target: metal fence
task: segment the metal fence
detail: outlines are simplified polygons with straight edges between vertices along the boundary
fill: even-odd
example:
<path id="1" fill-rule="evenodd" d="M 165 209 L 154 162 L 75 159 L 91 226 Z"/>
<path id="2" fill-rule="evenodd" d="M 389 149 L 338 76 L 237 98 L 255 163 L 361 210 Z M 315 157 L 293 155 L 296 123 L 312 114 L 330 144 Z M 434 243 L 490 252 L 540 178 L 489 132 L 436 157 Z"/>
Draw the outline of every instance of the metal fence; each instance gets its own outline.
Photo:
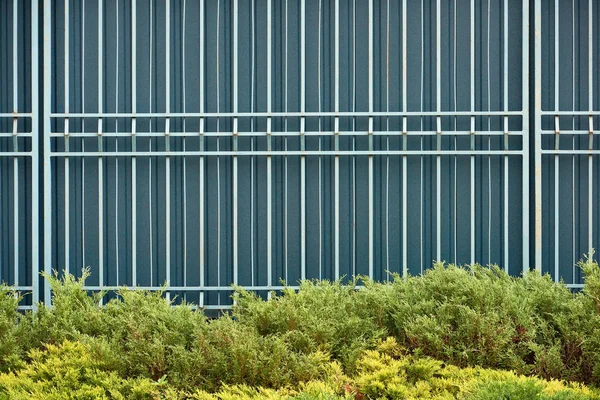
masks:
<path id="1" fill-rule="evenodd" d="M 581 270 L 573 265 L 585 253 L 598 246 L 600 214 L 598 210 L 598 189 L 597 178 L 600 172 L 599 143 L 594 137 L 599 132 L 593 128 L 600 126 L 600 79 L 598 63 L 600 59 L 600 7 L 597 2 L 587 1 L 537 0 L 536 7 L 542 11 L 536 14 L 536 39 L 535 43 L 537 83 L 535 90 L 536 143 L 535 147 L 536 183 L 536 267 L 551 274 L 557 279 L 561 278 L 572 287 L 581 287 Z"/>
<path id="2" fill-rule="evenodd" d="M 40 113 L 36 100 L 39 92 L 38 1 L 29 1 L 13 0 L 15 1 L 0 1 L 0 46 L 2 53 L 0 60 L 0 280 L 9 284 L 25 292 L 32 292 L 32 296 L 26 297 L 23 303 L 23 308 L 29 308 L 38 301 L 39 241 L 40 212 L 39 205 L 39 171 L 40 149 L 38 140 Z"/>
<path id="3" fill-rule="evenodd" d="M 380 281 L 393 274 L 419 274 L 436 260 L 458 263 L 495 263 L 514 275 L 534 265 L 576 287 L 582 280 L 573 264 L 595 241 L 593 170 L 599 168 L 592 121 L 600 115 L 592 105 L 598 98 L 595 37 L 600 36 L 598 9 L 590 2 L 532 0 L 534 30 L 530 30 L 530 2 L 519 0 L 279 0 L 31 0 L 0 0 L 0 43 L 6 51 L 0 66 L 0 144 L 0 278 L 50 300 L 50 291 L 37 285 L 39 266 L 80 274 L 83 266 L 90 266 L 89 290 L 111 289 L 122 285 L 161 289 L 208 308 L 228 307 L 233 283 L 263 294 L 310 278 L 345 279 L 362 273 Z M 44 57 L 38 57 L 37 42 L 43 39 Z M 529 80 L 530 55 L 537 81 Z M 38 86 L 39 65 L 43 65 L 43 88 Z M 534 109 L 530 114 L 530 87 Z"/>

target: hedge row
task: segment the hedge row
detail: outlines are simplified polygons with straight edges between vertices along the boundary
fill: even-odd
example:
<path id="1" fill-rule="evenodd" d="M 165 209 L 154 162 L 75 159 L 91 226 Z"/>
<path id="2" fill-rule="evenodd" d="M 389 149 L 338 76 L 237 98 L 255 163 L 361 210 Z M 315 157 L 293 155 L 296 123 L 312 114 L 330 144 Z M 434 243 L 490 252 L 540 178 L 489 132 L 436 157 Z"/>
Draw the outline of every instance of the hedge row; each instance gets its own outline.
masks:
<path id="1" fill-rule="evenodd" d="M 390 283 L 378 283 L 363 279 L 361 291 L 329 282 L 303 282 L 298 293 L 291 290 L 264 302 L 253 294 L 239 290 L 234 316 L 242 325 L 254 327 L 262 336 L 283 336 L 296 351 L 324 350 L 341 362 L 346 370 L 351 371 L 363 350 L 373 348 L 375 341 L 388 336 L 395 337 L 400 344 L 415 354 L 427 356 L 462 367 L 473 366 L 511 370 L 520 374 L 535 375 L 548 379 L 560 379 L 598 385 L 600 380 L 600 269 L 595 261 L 588 259 L 579 263 L 585 275 L 584 291 L 574 294 L 565 286 L 535 272 L 528 273 L 519 278 L 512 277 L 496 267 L 489 268 L 478 265 L 467 267 L 438 264 L 422 275 L 404 279 L 397 277 Z"/>
<path id="2" fill-rule="evenodd" d="M 376 350 L 366 350 L 357 362 L 356 373 L 351 376 L 344 374 L 338 362 L 326 362 L 320 366 L 326 373 L 321 379 L 301 382 L 294 387 L 271 389 L 242 384 L 221 386 L 215 394 L 199 389 L 188 391 L 179 390 L 169 384 L 167 377 L 156 381 L 148 378 L 120 376 L 111 364 L 89 346 L 78 342 L 65 341 L 61 346 L 47 345 L 44 351 L 34 350 L 30 353 L 31 359 L 27 366 L 13 373 L 0 374 L 0 400 L 53 400 L 76 399 L 161 399 L 168 400 L 191 399 L 199 400 L 218 399 L 300 399 L 304 400 L 351 399 L 456 399 L 475 400 L 512 399 L 571 400 L 600 399 L 600 393 L 577 384 L 542 380 L 538 378 L 519 376 L 512 372 L 477 368 L 461 368 L 445 365 L 431 358 L 410 356 L 392 337 L 380 342 Z M 282 371 L 272 370 L 273 375 Z"/>
<path id="3" fill-rule="evenodd" d="M 226 389 L 225 398 L 241 390 L 277 390 L 303 387 L 308 381 L 318 386 L 331 379 L 331 365 L 337 365 L 350 382 L 359 382 L 364 371 L 364 357 L 390 336 L 409 360 L 433 360 L 465 369 L 482 368 L 513 371 L 514 376 L 526 375 L 598 385 L 600 380 L 600 267 L 592 259 L 579 263 L 586 277 L 584 290 L 574 295 L 566 287 L 534 272 L 514 279 L 495 267 L 436 265 L 420 277 L 396 278 L 384 284 L 359 278 L 349 286 L 334 282 L 302 282 L 298 291 L 286 290 L 267 301 L 240 289 L 235 291 L 236 303 L 232 315 L 211 321 L 187 305 L 173 306 L 163 294 L 122 289 L 103 306 L 99 306 L 102 294 L 88 294 L 83 288 L 87 272 L 81 278 L 48 276 L 53 292 L 53 308 L 39 304 L 37 312 L 17 313 L 18 295 L 6 286 L 0 286 L 0 372 L 18 374 L 2 376 L 0 394 L 9 391 L 8 378 L 20 380 L 23 373 L 39 373 L 47 359 L 57 363 L 67 351 L 88 351 L 92 363 L 100 363 L 101 367 L 89 367 L 107 374 L 97 379 L 119 379 L 126 385 L 163 385 L 175 393 L 216 393 Z M 518 387 L 531 384 L 532 390 L 543 390 L 545 384 L 523 378 Z M 358 392 L 369 393 L 357 383 Z"/>

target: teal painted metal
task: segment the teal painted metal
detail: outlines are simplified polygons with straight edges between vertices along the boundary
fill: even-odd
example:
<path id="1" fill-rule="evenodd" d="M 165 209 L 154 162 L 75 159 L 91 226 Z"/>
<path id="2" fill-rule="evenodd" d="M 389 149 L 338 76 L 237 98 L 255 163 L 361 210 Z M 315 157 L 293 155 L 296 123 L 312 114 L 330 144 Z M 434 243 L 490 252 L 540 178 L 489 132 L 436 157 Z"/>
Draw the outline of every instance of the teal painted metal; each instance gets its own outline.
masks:
<path id="1" fill-rule="evenodd" d="M 64 265 L 75 274 L 84 264 L 92 268 L 91 288 L 137 285 L 156 289 L 166 281 L 173 291 L 202 304 L 219 307 L 228 304 L 231 283 L 262 291 L 279 287 L 282 280 L 294 286 L 300 278 L 335 278 L 360 274 L 387 280 L 390 272 L 419 274 L 435 261 L 498 263 L 515 275 L 528 265 L 527 191 L 523 173 L 528 165 L 526 100 L 527 4 L 514 0 L 465 4 L 451 1 L 394 2 L 390 1 L 219 1 L 80 2 L 46 3 L 50 27 L 51 101 L 46 113 L 50 150 L 46 155 L 53 179 L 45 194 L 55 201 L 47 211 L 54 228 L 47 227 L 47 266 Z"/>
<path id="2" fill-rule="evenodd" d="M 35 98 L 39 91 L 38 78 L 39 68 L 38 25 L 38 1 L 29 1 L 0 1 L 0 45 L 3 50 L 0 62 L 0 257 L 0 280 L 28 294 L 21 303 L 20 307 L 24 309 L 33 307 L 38 302 L 38 293 L 39 249 L 39 153 L 39 108 Z"/>
<path id="3" fill-rule="evenodd" d="M 281 0 L 67 0 L 24 3 L 1 0 L 0 43 L 13 44 L 13 28 L 29 32 L 12 57 L 0 64 L 0 137 L 0 278 L 14 284 L 15 269 L 22 271 L 27 287 L 37 287 L 38 245 L 44 243 L 43 267 L 79 274 L 84 266 L 91 267 L 90 290 L 126 285 L 157 289 L 167 281 L 169 292 L 208 307 L 221 308 L 230 305 L 231 283 L 264 293 L 306 278 L 334 279 L 361 274 L 385 281 L 392 273 L 419 274 L 436 260 L 460 263 L 496 263 L 515 276 L 535 264 L 575 287 L 582 281 L 573 263 L 597 241 L 595 219 L 598 140 L 594 140 L 597 112 L 598 8 L 588 1 L 557 0 L 531 1 L 537 36 L 530 56 L 530 2 L 518 0 L 419 0 Z M 43 115 L 37 107 L 37 78 L 13 91 L 11 59 L 19 66 L 37 58 L 38 21 L 30 9 L 43 6 L 44 50 L 43 67 Z M 24 126 L 14 139 L 13 93 L 18 93 Z M 42 219 L 36 217 L 40 189 L 44 193 L 44 234 L 34 234 Z M 17 26 L 11 22 L 13 4 L 25 4 Z M 36 180 L 43 157 L 43 188 Z"/>
<path id="4" fill-rule="evenodd" d="M 598 177 L 600 172 L 599 145 L 596 139 L 600 105 L 600 88 L 598 62 L 600 58 L 600 10 L 597 4 L 591 1 L 574 1 L 555 0 L 535 2 L 541 12 L 536 15 L 536 102 L 535 112 L 536 162 L 536 236 L 537 240 L 536 267 L 546 273 L 552 274 L 555 280 L 563 279 L 570 287 L 582 287 L 582 272 L 574 265 L 584 254 L 599 246 Z"/>

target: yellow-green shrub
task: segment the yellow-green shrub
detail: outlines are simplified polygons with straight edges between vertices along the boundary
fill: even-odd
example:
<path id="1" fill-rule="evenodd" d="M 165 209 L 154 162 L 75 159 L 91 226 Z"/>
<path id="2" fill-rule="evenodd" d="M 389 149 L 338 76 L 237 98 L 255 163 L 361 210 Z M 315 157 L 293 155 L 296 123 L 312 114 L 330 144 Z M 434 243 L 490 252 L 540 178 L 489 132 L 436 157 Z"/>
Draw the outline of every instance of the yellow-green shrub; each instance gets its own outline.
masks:
<path id="1" fill-rule="evenodd" d="M 417 357 L 407 354 L 392 338 L 388 338 L 377 350 L 367 351 L 358 364 L 358 374 L 354 379 L 357 392 L 374 399 L 482 399 L 545 399 L 549 400 L 570 399 L 600 399 L 600 394 L 578 384 L 544 380 L 534 377 L 527 377 L 508 371 L 484 369 L 479 367 L 471 368 L 461 368 L 450 365 L 445 365 L 441 362 L 427 357 Z"/>
<path id="2" fill-rule="evenodd" d="M 261 335 L 284 335 L 297 351 L 326 350 L 350 372 L 355 368 L 356 361 L 363 350 L 373 348 L 376 340 L 391 335 L 415 355 L 424 355 L 460 366 L 476 366 L 512 370 L 522 374 L 533 374 L 548 378 L 563 379 L 600 384 L 600 336 L 596 327 L 600 325 L 600 269 L 595 262 L 589 261 L 581 265 L 587 277 L 584 292 L 575 295 L 565 286 L 535 272 L 526 273 L 522 278 L 513 277 L 496 267 L 446 265 L 440 262 L 420 276 L 397 277 L 391 283 L 377 283 L 367 279 L 345 286 L 338 282 L 303 282 L 298 291 L 287 290 L 267 301 L 239 289 L 234 315 L 240 322 L 255 327 Z M 361 282 L 364 288 L 355 291 L 353 284 Z"/>
<path id="3" fill-rule="evenodd" d="M 198 400 L 287 399 L 307 400 L 362 399 L 435 399 L 492 400 L 496 399 L 589 400 L 600 399 L 600 394 L 579 384 L 521 376 L 510 371 L 493 370 L 480 368 L 461 368 L 428 358 L 409 355 L 392 337 L 380 342 L 376 350 L 365 351 L 358 361 L 356 373 L 349 376 L 343 373 L 338 363 L 322 360 L 320 367 L 324 373 L 319 379 L 285 385 L 275 388 L 267 388 L 242 382 L 235 384 L 221 383 L 212 375 L 216 386 L 207 390 L 196 388 L 184 390 L 171 384 L 168 377 L 156 381 L 146 378 L 123 377 L 96 351 L 90 346 L 77 342 L 66 341 L 59 346 L 49 345 L 43 350 L 31 350 L 31 362 L 22 370 L 11 373 L 0 374 L 0 400 L 15 399 L 19 400 L 64 399 L 160 399 L 169 400 L 192 399 Z M 279 373 L 274 369 L 269 369 L 272 374 Z"/>
<path id="4" fill-rule="evenodd" d="M 4 372 L 21 365 L 20 356 L 21 358 L 21 349 L 19 345 L 17 330 L 19 320 L 19 316 L 17 309 L 20 299 L 19 295 L 4 284 L 0 284 L 0 372 Z"/>
<path id="5" fill-rule="evenodd" d="M 411 371 L 433 369 L 441 362 L 462 367 L 480 367 L 509 370 L 522 374 L 600 385 L 600 266 L 590 259 L 579 264 L 586 276 L 584 291 L 574 295 L 564 286 L 533 272 L 516 279 L 494 267 L 461 267 L 439 264 L 420 277 L 396 278 L 392 283 L 378 283 L 364 279 L 346 286 L 338 282 L 302 282 L 299 291 L 287 290 L 267 301 L 242 290 L 237 291 L 237 302 L 232 316 L 208 323 L 203 313 L 183 304 L 175 306 L 160 292 L 120 290 L 104 305 L 99 304 L 103 294 L 92 295 L 83 289 L 87 270 L 79 280 L 71 276 L 46 276 L 53 290 L 53 307 L 40 306 L 37 312 L 17 313 L 18 298 L 10 288 L 0 286 L 0 371 L 17 370 L 28 362 L 28 351 L 69 340 L 85 344 L 107 368 L 125 378 L 149 378 L 156 381 L 166 376 L 172 388 L 192 392 L 196 390 L 218 391 L 222 384 L 260 386 L 268 388 L 293 387 L 326 376 L 322 366 L 333 360 L 341 364 L 345 373 L 355 377 L 365 351 L 374 349 L 380 338 L 394 336 L 404 355 L 421 361 L 426 356 L 439 361 L 406 363 L 399 377 L 412 382 Z M 355 283 L 364 285 L 359 291 L 354 288 Z M 389 357 L 397 361 L 401 358 L 397 354 Z M 421 378 L 418 390 L 425 390 Z"/>
<path id="6" fill-rule="evenodd" d="M 101 359 L 95 356 L 88 346 L 81 343 L 67 341 L 59 346 L 50 344 L 43 350 L 31 350 L 30 355 L 31 362 L 20 371 L 0 375 L 0 399 L 22 400 L 106 399 L 156 399 L 165 388 L 164 381 L 155 382 L 148 379 L 138 378 L 123 378 L 115 371 L 110 370 Z"/>
<path id="7" fill-rule="evenodd" d="M 304 353 L 294 351 L 283 337 L 274 335 L 264 336 L 259 335 L 254 328 L 240 324 L 227 316 L 209 323 L 207 330 L 196 337 L 189 351 L 182 350 L 174 357 L 177 361 L 169 373 L 169 381 L 178 387 L 188 389 L 199 388 L 210 391 L 215 391 L 223 384 L 230 385 L 243 384 L 253 387 L 277 388 L 290 386 L 320 378 L 326 375 L 329 362 L 329 355 L 320 351 Z"/>
<path id="8" fill-rule="evenodd" d="M 242 324 L 254 327 L 262 335 L 281 335 L 298 352 L 312 352 L 318 350 L 330 353 L 333 358 L 341 362 L 350 371 L 364 349 L 372 348 L 377 340 L 385 335 L 384 325 L 380 324 L 376 315 L 358 301 L 359 293 L 353 287 L 353 283 L 346 287 L 339 282 L 315 281 L 301 282 L 299 291 L 284 290 L 281 296 L 273 294 L 270 301 L 264 301 L 254 294 L 240 289 L 236 291 L 236 304 L 234 308 L 234 317 Z"/>

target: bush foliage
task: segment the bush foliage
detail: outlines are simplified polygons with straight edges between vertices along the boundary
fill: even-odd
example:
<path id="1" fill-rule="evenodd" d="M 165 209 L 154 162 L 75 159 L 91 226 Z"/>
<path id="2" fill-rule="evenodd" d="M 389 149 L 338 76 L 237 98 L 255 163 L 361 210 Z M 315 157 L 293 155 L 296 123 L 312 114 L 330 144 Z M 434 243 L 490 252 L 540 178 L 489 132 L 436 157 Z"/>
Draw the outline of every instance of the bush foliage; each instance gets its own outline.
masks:
<path id="1" fill-rule="evenodd" d="M 512 398 L 569 399 L 598 398 L 596 392 L 581 385 L 600 386 L 600 266 L 590 258 L 578 263 L 585 275 L 584 289 L 575 295 L 567 287 L 533 271 L 515 279 L 496 267 L 437 265 L 419 277 L 395 278 L 392 282 L 380 283 L 361 278 L 345 285 L 340 282 L 302 281 L 299 290 L 285 290 L 265 300 L 252 293 L 236 288 L 233 313 L 211 321 L 188 304 L 168 301 L 164 293 L 122 289 L 103 304 L 104 293 L 90 294 L 83 289 L 87 270 L 79 280 L 70 275 L 46 276 L 54 293 L 52 308 L 39 303 L 36 311 L 18 312 L 19 294 L 6 285 L 0 288 L 0 398 L 191 398 L 195 399 L 278 398 L 318 399 L 351 398 L 432 398 L 497 399 Z"/>
<path id="2" fill-rule="evenodd" d="M 599 393 L 577 384 L 543 380 L 538 378 L 519 376 L 513 372 L 475 368 L 458 368 L 430 358 L 410 355 L 398 345 L 393 337 L 380 342 L 375 350 L 367 350 L 357 361 L 357 372 L 346 376 L 337 362 L 320 362 L 320 368 L 328 373 L 319 380 L 309 380 L 292 387 L 268 388 L 253 386 L 251 382 L 233 385 L 222 384 L 213 391 L 198 389 L 182 390 L 169 382 L 168 377 L 157 380 L 139 377 L 123 377 L 90 346 L 77 342 L 66 341 L 58 346 L 50 344 L 43 350 L 31 350 L 30 355 L 31 359 L 27 366 L 15 372 L 0 375 L 0 399 L 32 400 L 51 399 L 163 399 L 167 400 L 186 399 L 297 399 L 301 400 L 320 399 L 458 399 L 472 400 L 485 399 L 532 399 L 559 400 L 600 399 Z"/>
<path id="3" fill-rule="evenodd" d="M 393 282 L 379 283 L 363 278 L 361 290 L 349 289 L 338 283 L 320 282 L 304 282 L 298 292 L 288 290 L 266 302 L 250 293 L 239 290 L 234 314 L 241 323 L 253 326 L 262 334 L 286 335 L 302 339 L 302 346 L 328 351 L 351 372 L 357 356 L 364 350 L 372 348 L 374 340 L 391 335 L 411 353 L 427 356 L 462 367 L 473 366 L 513 370 L 520 374 L 534 374 L 547 379 L 562 379 L 600 384 L 600 286 L 600 269 L 597 263 L 589 259 L 579 263 L 586 275 L 585 290 L 575 296 L 565 285 L 553 283 L 550 277 L 531 272 L 519 278 L 511 277 L 497 267 L 485 267 L 478 265 L 463 267 L 438 263 L 422 275 L 403 278 L 396 276 Z"/>

